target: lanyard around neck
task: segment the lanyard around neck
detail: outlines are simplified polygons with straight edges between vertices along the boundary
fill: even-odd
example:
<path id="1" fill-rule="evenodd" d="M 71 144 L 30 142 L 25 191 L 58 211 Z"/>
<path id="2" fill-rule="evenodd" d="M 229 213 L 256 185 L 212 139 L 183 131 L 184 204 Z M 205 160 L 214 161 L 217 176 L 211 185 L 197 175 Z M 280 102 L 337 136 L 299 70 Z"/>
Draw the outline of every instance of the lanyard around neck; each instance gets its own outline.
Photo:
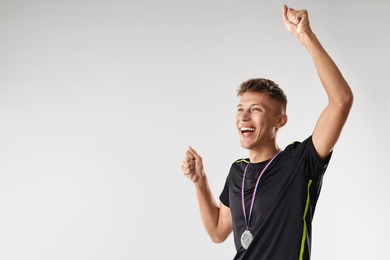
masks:
<path id="1" fill-rule="evenodd" d="M 248 218 L 247 218 L 244 196 L 245 179 L 248 166 L 251 164 L 249 162 L 244 171 L 244 173 L 242 183 L 242 190 L 241 194 L 242 200 L 242 207 L 246 225 L 246 228 L 248 231 L 252 214 L 252 211 L 257 190 L 258 186 L 259 183 L 262 176 L 266 170 L 270 165 L 275 158 L 283 151 L 281 150 L 268 162 L 260 173 L 257 179 L 256 183 L 252 196 L 249 212 L 249 214 Z"/>

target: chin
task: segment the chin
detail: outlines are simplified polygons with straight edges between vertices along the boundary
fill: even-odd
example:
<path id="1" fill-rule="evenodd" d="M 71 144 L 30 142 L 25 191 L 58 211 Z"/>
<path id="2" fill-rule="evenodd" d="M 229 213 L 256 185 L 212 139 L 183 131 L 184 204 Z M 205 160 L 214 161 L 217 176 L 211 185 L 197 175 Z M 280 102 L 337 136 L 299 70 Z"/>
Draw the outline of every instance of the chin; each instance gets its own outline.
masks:
<path id="1" fill-rule="evenodd" d="M 241 142 L 240 143 L 242 148 L 247 149 L 248 149 L 248 150 L 252 148 L 252 145 L 250 144 L 245 143 Z"/>

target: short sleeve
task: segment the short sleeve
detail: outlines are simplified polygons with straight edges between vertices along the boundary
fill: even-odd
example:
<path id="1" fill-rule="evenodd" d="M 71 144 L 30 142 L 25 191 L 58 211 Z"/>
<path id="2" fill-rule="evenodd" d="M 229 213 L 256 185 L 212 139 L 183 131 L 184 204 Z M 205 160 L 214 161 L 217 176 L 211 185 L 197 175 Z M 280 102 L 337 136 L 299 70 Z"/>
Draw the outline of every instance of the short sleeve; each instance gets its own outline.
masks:
<path id="1" fill-rule="evenodd" d="M 286 149 L 290 149 L 292 159 L 295 163 L 308 178 L 317 180 L 322 178 L 323 174 L 324 174 L 330 160 L 332 153 L 332 151 L 329 155 L 325 160 L 320 160 L 317 155 L 312 139 L 312 136 L 303 141 L 302 143 L 296 142 L 290 145 Z"/>
<path id="2" fill-rule="evenodd" d="M 220 200 L 225 206 L 230 207 L 229 198 L 229 188 L 230 172 L 226 179 L 224 187 L 219 197 Z"/>

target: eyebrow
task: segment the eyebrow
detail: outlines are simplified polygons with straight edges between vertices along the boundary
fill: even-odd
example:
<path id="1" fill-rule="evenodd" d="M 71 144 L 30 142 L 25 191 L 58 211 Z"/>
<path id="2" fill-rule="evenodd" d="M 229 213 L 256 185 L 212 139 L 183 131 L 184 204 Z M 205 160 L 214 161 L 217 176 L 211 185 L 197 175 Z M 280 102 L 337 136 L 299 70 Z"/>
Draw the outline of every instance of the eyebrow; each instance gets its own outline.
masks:
<path id="1" fill-rule="evenodd" d="M 249 107 L 257 106 L 264 107 L 263 105 L 256 103 L 252 104 L 250 104 Z M 245 105 L 239 104 L 238 103 L 237 107 L 241 107 Z"/>

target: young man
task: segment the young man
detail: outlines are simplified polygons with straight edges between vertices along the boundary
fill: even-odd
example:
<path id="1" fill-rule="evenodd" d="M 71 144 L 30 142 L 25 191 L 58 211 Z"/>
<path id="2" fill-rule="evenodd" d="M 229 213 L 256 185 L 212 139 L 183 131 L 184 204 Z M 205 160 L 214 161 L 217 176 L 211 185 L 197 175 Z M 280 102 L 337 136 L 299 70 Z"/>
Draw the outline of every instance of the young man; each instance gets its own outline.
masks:
<path id="1" fill-rule="evenodd" d="M 319 118 L 311 136 L 301 143 L 296 142 L 288 146 L 282 151 L 275 142 L 278 129 L 287 123 L 286 108 L 287 99 L 282 90 L 272 81 L 265 79 L 254 79 L 243 83 L 239 90 L 240 101 L 237 107 L 236 123 L 242 147 L 249 150 L 249 158 L 234 162 L 228 176 L 218 204 L 213 198 L 203 166 L 202 159 L 192 147 L 188 149 L 182 165 L 183 174 L 194 182 L 202 220 L 206 230 L 214 242 L 223 242 L 233 230 L 237 253 L 234 259 L 276 260 L 310 259 L 311 231 L 311 224 L 321 187 L 323 175 L 352 105 L 353 95 L 350 88 L 335 64 L 323 48 L 310 27 L 307 10 L 295 10 L 283 5 L 283 20 L 286 27 L 309 52 L 328 97 L 328 103 Z"/>

